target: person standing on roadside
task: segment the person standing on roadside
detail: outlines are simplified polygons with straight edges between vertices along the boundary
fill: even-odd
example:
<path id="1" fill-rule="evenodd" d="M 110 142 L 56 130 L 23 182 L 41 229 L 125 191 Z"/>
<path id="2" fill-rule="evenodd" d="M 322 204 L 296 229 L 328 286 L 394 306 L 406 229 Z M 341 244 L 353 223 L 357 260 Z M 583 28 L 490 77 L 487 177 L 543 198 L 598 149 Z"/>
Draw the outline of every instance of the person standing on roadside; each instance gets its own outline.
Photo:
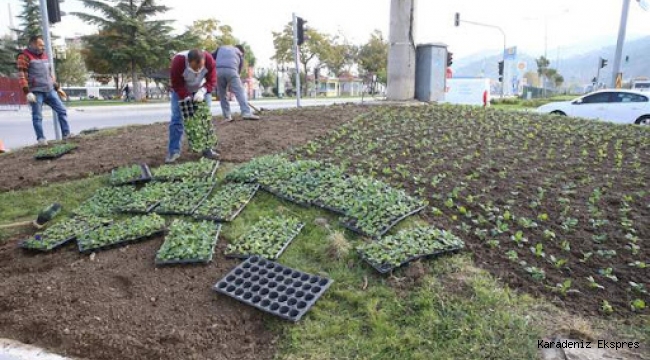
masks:
<path id="1" fill-rule="evenodd" d="M 241 81 L 240 74 L 244 65 L 244 58 L 245 50 L 243 46 L 239 45 L 235 46 L 225 45 L 219 47 L 212 55 L 216 63 L 217 74 L 218 94 L 223 115 L 226 121 L 232 121 L 232 116 L 230 106 L 227 95 L 228 93 L 228 87 L 234 93 L 240 107 L 242 116 L 244 120 L 259 120 L 259 117 L 252 113 L 247 101 L 245 90 Z"/>
<path id="2" fill-rule="evenodd" d="M 173 164 L 180 156 L 182 138 L 184 131 L 184 119 L 183 110 L 193 106 L 193 102 L 206 102 L 209 109 L 211 105 L 212 92 L 216 83 L 216 72 L 214 60 L 210 53 L 202 50 L 194 49 L 176 54 L 172 59 L 171 68 L 171 119 L 169 127 L 169 136 L 168 155 L 164 162 Z M 214 159 L 218 158 L 218 154 L 212 149 L 204 149 L 202 155 L 207 158 Z"/>
<path id="3" fill-rule="evenodd" d="M 67 111 L 61 100 L 67 98 L 66 94 L 55 81 L 55 79 L 52 75 L 51 66 L 48 58 L 45 52 L 45 44 L 41 36 L 32 36 L 29 40 L 28 47 L 17 56 L 17 66 L 19 77 L 19 82 L 26 96 L 31 108 L 33 125 L 38 143 L 40 145 L 48 145 L 43 131 L 42 120 L 42 108 L 44 103 L 51 107 L 57 115 L 62 134 L 64 140 L 70 136 L 70 130 L 67 118 Z"/>

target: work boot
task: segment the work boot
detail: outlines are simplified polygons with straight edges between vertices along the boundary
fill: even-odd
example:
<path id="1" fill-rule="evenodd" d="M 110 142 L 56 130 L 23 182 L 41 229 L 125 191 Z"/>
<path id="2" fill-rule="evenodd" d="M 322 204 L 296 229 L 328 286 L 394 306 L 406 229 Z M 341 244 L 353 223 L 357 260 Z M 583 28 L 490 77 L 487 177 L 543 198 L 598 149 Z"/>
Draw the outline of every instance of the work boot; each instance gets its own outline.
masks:
<path id="1" fill-rule="evenodd" d="M 47 146 L 48 144 L 47 140 L 44 138 L 37 140 L 38 144 L 38 146 Z"/>
<path id="2" fill-rule="evenodd" d="M 208 159 L 215 160 L 219 159 L 220 154 L 216 151 L 211 149 L 207 149 L 203 151 L 202 154 L 203 157 Z"/>
<path id="3" fill-rule="evenodd" d="M 245 120 L 260 120 L 260 117 L 256 115 L 252 114 L 243 114 L 242 117 Z"/>
<path id="4" fill-rule="evenodd" d="M 165 160 L 165 163 L 170 164 L 176 162 L 180 157 L 180 153 L 173 153 L 175 154 L 168 155 Z"/>
<path id="5" fill-rule="evenodd" d="M 233 120 L 232 116 L 228 116 L 230 117 L 225 117 L 224 120 L 226 122 L 232 122 Z"/>

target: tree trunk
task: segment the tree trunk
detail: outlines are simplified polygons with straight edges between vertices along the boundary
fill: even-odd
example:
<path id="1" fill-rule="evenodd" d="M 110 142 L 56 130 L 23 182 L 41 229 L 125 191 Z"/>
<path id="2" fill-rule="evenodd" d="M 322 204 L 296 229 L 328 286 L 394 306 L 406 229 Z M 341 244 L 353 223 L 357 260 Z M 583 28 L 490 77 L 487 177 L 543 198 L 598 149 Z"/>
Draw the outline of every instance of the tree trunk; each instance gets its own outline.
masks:
<path id="1" fill-rule="evenodd" d="M 115 84 L 116 93 L 119 97 L 120 91 L 119 74 L 114 74 L 113 79 L 113 80 Z"/>
<path id="2" fill-rule="evenodd" d="M 133 85 L 133 89 L 134 97 L 136 101 L 140 101 L 142 97 L 141 96 L 140 84 L 139 84 L 137 72 L 135 59 L 131 59 L 131 76 Z"/>

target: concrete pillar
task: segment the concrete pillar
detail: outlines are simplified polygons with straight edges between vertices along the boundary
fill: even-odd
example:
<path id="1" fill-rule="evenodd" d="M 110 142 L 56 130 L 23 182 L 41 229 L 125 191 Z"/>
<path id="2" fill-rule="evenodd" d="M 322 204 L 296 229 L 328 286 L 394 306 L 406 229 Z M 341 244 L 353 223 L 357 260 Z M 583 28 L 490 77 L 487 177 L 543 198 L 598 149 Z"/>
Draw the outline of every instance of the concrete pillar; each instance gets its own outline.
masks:
<path id="1" fill-rule="evenodd" d="M 388 68 L 387 71 L 388 79 L 387 100 L 399 101 L 410 100 L 414 98 L 415 94 L 416 54 L 414 27 L 415 29 L 416 0 L 391 0 L 390 22 Z"/>

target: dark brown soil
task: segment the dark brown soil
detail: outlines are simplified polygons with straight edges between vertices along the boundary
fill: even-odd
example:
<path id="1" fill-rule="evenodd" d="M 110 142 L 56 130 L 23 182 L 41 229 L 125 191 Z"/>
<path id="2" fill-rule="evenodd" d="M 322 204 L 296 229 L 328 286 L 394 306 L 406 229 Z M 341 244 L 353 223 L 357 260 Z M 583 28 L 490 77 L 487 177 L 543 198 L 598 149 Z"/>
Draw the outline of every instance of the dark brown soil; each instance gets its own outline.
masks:
<path id="1" fill-rule="evenodd" d="M 264 318 L 269 318 L 256 310 L 213 292 L 210 287 L 236 265 L 237 261 L 226 259 L 219 255 L 210 265 L 166 268 L 155 268 L 153 258 L 162 241 L 162 236 L 147 242 L 123 248 L 97 253 L 93 260 L 88 256 L 80 255 L 72 245 L 48 255 L 29 255 L 18 249 L 15 242 L 10 241 L 0 246 L 0 338 L 11 338 L 44 347 L 61 354 L 99 360 L 130 359 L 256 359 L 269 359 L 273 357 L 276 335 L 266 328 Z M 222 255 L 225 245 L 222 240 L 216 253 Z"/>
<path id="2" fill-rule="evenodd" d="M 463 238 L 478 265 L 489 270 L 512 287 L 537 295 L 544 295 L 557 304 L 579 314 L 602 315 L 600 309 L 605 299 L 613 306 L 616 316 L 633 316 L 630 305 L 633 300 L 640 299 L 650 304 L 650 295 L 631 290 L 630 281 L 650 287 L 650 267 L 642 268 L 631 266 L 634 262 L 647 262 L 650 257 L 650 168 L 650 133 L 645 128 L 613 126 L 604 123 L 562 119 L 495 111 L 485 112 L 468 108 L 435 107 L 411 109 L 384 108 L 356 122 L 345 124 L 345 130 L 336 131 L 295 152 L 302 157 L 349 164 L 349 171 L 370 174 L 427 199 L 441 214 L 428 211 L 423 214 L 430 222 Z M 503 217 L 507 209 L 512 214 L 505 232 L 493 234 L 499 216 Z M 571 292 L 564 296 L 554 287 L 571 279 Z M 521 230 L 528 242 L 520 247 L 510 238 Z M 545 270 L 545 278 L 537 281 L 530 275 L 533 267 Z M 535 222 L 538 226 L 533 228 L 518 223 L 523 217 Z M 543 256 L 536 256 L 530 249 L 538 244 L 543 246 Z M 636 236 L 639 249 L 633 254 L 629 236 Z M 610 268 L 618 280 L 609 279 L 599 272 Z M 587 277 L 593 277 L 604 289 L 591 288 Z M 577 224 L 568 228 L 562 226 L 568 218 L 577 219 Z M 567 260 L 566 264 L 556 267 L 552 258 Z M 625 217 L 631 221 L 631 228 L 624 229 L 622 224 Z M 595 228 L 590 220 L 607 221 Z M 601 191 L 600 197 L 591 199 L 596 188 Z M 545 235 L 544 230 L 553 231 L 555 238 Z M 498 246 L 489 246 L 489 240 L 498 240 Z M 565 240 L 571 245 L 569 250 L 562 244 Z M 544 195 L 539 197 L 539 189 L 544 189 Z"/>
<path id="3" fill-rule="evenodd" d="M 111 133 L 77 137 L 70 140 L 80 146 L 77 150 L 58 159 L 50 161 L 38 161 L 32 158 L 38 149 L 33 147 L 0 156 L 0 192 L 27 188 L 44 184 L 64 181 L 86 177 L 90 174 L 105 173 L 116 167 L 137 163 L 145 163 L 152 167 L 163 164 L 166 153 L 168 137 L 168 123 L 160 123 L 144 126 L 135 126 L 113 130 Z M 334 128 L 367 110 L 365 107 L 353 105 L 338 105 L 336 106 L 307 108 L 264 112 L 262 121 L 245 121 L 241 120 L 229 123 L 215 121 L 219 143 L 218 147 L 222 160 L 230 162 L 244 162 L 259 155 L 276 153 L 296 145 L 302 144 Z M 182 161 L 196 160 L 200 156 L 189 151 L 185 140 Z"/>

